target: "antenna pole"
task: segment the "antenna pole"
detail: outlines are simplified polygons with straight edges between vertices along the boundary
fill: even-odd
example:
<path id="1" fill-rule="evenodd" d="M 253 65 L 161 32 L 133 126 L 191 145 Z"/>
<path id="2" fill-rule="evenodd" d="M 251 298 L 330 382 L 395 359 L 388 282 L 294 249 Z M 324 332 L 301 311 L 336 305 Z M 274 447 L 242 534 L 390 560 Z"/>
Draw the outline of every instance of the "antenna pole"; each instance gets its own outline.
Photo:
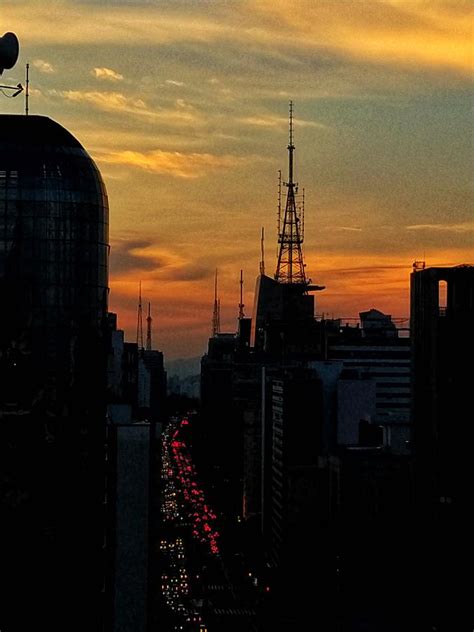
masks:
<path id="1" fill-rule="evenodd" d="M 293 101 L 289 101 L 289 143 L 288 147 L 289 155 L 289 177 L 288 186 L 293 186 L 293 153 L 295 148 L 293 142 Z"/>
<path id="2" fill-rule="evenodd" d="M 139 300 L 138 304 L 137 325 L 137 343 L 139 350 L 144 350 L 143 337 L 143 330 L 142 307 L 142 299 L 141 284 L 141 280 L 139 283 Z"/>
<path id="3" fill-rule="evenodd" d="M 261 254 L 260 269 L 260 273 L 261 275 L 265 275 L 265 270 L 264 249 L 264 227 L 262 227 L 261 232 Z"/>
<path id="4" fill-rule="evenodd" d="M 243 295 L 243 271 L 241 268 L 240 275 L 240 293 L 239 314 L 239 320 L 243 319 L 245 316 L 244 312 Z"/>
<path id="5" fill-rule="evenodd" d="M 148 302 L 148 306 L 147 327 L 146 348 L 147 352 L 152 350 L 152 320 L 153 320 L 151 316 L 151 304 L 152 303 Z"/>
<path id="6" fill-rule="evenodd" d="M 280 237 L 281 227 L 281 204 L 282 182 L 282 173 L 280 169 L 278 172 L 278 217 L 278 226 L 277 230 L 278 234 L 278 237 Z"/>
<path id="7" fill-rule="evenodd" d="M 29 63 L 27 63 L 26 66 L 26 80 L 25 101 L 25 115 L 28 116 L 29 112 Z"/>
<path id="8" fill-rule="evenodd" d="M 301 236 L 302 240 L 304 240 L 305 226 L 305 190 L 303 187 L 302 200 L 302 208 L 301 217 L 302 223 Z"/>
<path id="9" fill-rule="evenodd" d="M 215 277 L 215 281 L 214 304 L 212 324 L 212 336 L 215 337 L 220 333 L 220 301 L 218 298 L 218 272 L 216 267 Z"/>

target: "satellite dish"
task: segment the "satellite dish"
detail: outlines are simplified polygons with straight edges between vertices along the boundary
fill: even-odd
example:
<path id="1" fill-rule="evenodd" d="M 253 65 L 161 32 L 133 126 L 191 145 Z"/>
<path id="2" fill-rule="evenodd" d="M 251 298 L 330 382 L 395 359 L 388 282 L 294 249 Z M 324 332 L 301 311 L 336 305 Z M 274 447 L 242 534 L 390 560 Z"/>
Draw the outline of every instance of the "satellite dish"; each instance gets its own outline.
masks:
<path id="1" fill-rule="evenodd" d="M 6 32 L 0 39 L 0 75 L 2 74 L 4 69 L 11 69 L 15 64 L 18 58 L 19 52 L 19 42 L 17 36 L 11 32 Z"/>

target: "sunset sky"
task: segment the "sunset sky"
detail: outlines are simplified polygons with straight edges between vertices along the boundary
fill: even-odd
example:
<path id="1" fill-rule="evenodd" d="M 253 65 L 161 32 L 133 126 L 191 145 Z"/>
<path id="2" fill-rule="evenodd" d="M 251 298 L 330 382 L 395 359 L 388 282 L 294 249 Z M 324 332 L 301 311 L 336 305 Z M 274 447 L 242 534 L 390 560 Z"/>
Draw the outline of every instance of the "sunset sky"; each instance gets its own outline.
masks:
<path id="1" fill-rule="evenodd" d="M 306 192 L 306 230 L 304 248 L 308 277 L 328 288 L 317 295 L 317 312 L 350 318 L 372 306 L 402 318 L 408 315 L 409 276 L 413 260 L 425 258 L 427 265 L 472 263 L 474 258 L 472 85 L 474 11 L 471 1 L 363 0 L 30 0 L 0 1 L 0 35 L 12 30 L 20 37 L 20 59 L 14 70 L 3 73 L 2 82 L 24 82 L 24 63 L 31 63 L 30 113 L 48 115 L 69 129 L 91 154 L 101 170 L 109 194 L 111 230 L 110 310 L 118 312 L 120 325 L 134 341 L 138 284 L 142 280 L 144 300 L 152 301 L 155 345 L 169 358 L 197 356 L 205 350 L 211 327 L 214 269 L 219 268 L 222 330 L 235 331 L 238 310 L 240 269 L 244 269 L 246 314 L 251 315 L 254 288 L 260 256 L 260 229 L 266 227 L 266 272 L 273 277 L 276 261 L 276 221 L 278 168 L 286 177 L 289 98 L 295 102 L 296 179 Z M 2 113 L 22 113 L 23 99 L 1 98 Z"/>

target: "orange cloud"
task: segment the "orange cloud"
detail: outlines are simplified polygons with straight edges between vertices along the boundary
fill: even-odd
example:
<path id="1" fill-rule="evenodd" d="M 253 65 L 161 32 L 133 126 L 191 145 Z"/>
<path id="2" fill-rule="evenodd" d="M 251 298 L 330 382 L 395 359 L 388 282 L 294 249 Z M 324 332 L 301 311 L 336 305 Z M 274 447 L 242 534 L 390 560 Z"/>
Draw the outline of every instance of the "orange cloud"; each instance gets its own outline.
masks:
<path id="1" fill-rule="evenodd" d="M 410 225 L 406 226 L 406 230 L 429 231 L 444 232 L 465 233 L 469 233 L 474 232 L 474 222 L 461 222 L 463 223 L 451 224 L 446 224 L 436 223 L 424 224 Z"/>
<path id="2" fill-rule="evenodd" d="M 134 97 L 129 97 L 119 92 L 85 91 L 68 90 L 59 92 L 55 90 L 50 90 L 50 96 L 60 96 L 68 101 L 90 105 L 100 110 L 123 114 L 127 114 L 145 118 L 151 122 L 158 121 L 169 123 L 173 122 L 181 124 L 191 123 L 195 124 L 200 118 L 197 113 L 177 102 L 177 109 L 153 108 L 149 107 L 144 100 Z"/>
<path id="3" fill-rule="evenodd" d="M 33 62 L 33 66 L 37 69 L 42 73 L 49 74 L 51 74 L 55 72 L 53 65 L 49 62 L 42 59 L 35 59 Z"/>
<path id="4" fill-rule="evenodd" d="M 261 115 L 263 116 L 244 117 L 236 120 L 240 123 L 265 127 L 277 127 L 284 130 L 288 123 L 288 119 L 286 118 L 273 115 Z M 303 128 L 307 127 L 320 128 L 324 128 L 328 127 L 315 121 L 311 121 L 302 119 L 296 119 L 294 122 L 295 127 L 299 127 Z"/>
<path id="5" fill-rule="evenodd" d="M 225 10 L 215 10 L 210 16 L 199 10 L 199 3 L 184 9 L 149 4 L 133 6 L 129 4 L 110 6 L 89 4 L 85 12 L 72 0 L 57 0 L 53 3 L 55 14 L 55 29 L 50 29 L 50 17 L 40 2 L 20 2 L 2 8 L 6 22 L 29 24 L 24 34 L 30 42 L 58 44 L 83 43 L 119 44 L 124 47 L 142 45 L 157 45 L 182 41 L 203 43 L 235 42 L 281 49 L 285 47 L 314 50 L 326 48 L 370 61 L 446 67 L 471 75 L 473 60 L 472 33 L 473 6 L 466 2 L 448 2 L 416 0 L 372 0 L 368 2 L 353 0 L 318 2 L 310 0 L 244 0 L 226 5 Z"/>
<path id="6" fill-rule="evenodd" d="M 91 72 L 97 79 L 101 79 L 114 82 L 123 80 L 123 75 L 109 68 L 105 67 L 99 67 L 101 68 L 95 67 Z"/>
<path id="7" fill-rule="evenodd" d="M 171 175 L 182 178 L 197 178 L 205 175 L 209 169 L 231 168 L 248 162 L 252 158 L 229 155 L 214 155 L 206 153 L 185 153 L 156 150 L 144 152 L 126 150 L 106 153 L 98 156 L 98 160 L 104 163 L 122 165 L 126 165 L 144 170 L 150 173 Z"/>
<path id="8" fill-rule="evenodd" d="M 323 2 L 317 3 L 312 0 L 300 0 L 296 3 L 291 0 L 252 0 L 255 8 L 281 25 L 278 30 L 281 36 L 286 31 L 288 37 L 293 37 L 296 45 L 315 49 L 325 47 L 378 63 L 382 62 L 429 66 L 443 66 L 472 76 L 473 62 L 472 28 L 473 12 L 468 3 L 425 2 L 421 0 L 373 0 L 369 2 L 350 0 L 343 2 Z"/>

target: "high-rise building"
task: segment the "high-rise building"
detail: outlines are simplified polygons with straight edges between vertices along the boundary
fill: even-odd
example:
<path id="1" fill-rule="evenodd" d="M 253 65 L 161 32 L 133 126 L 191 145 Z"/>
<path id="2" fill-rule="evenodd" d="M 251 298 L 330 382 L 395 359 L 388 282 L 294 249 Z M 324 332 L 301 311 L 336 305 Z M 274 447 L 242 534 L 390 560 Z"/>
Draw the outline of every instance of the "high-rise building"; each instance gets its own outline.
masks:
<path id="1" fill-rule="evenodd" d="M 391 317 L 375 309 L 360 313 L 360 327 L 341 327 L 336 320 L 335 332 L 331 332 L 331 322 L 328 320 L 328 332 L 327 355 L 329 359 L 340 361 L 346 372 L 351 372 L 356 377 L 362 377 L 373 382 L 375 386 L 375 409 L 371 421 L 384 427 L 384 443 L 390 446 L 391 450 L 400 454 L 408 454 L 411 436 L 411 393 L 410 374 L 411 350 L 409 337 L 400 335 L 408 333 L 405 329 L 397 329 Z"/>
<path id="2" fill-rule="evenodd" d="M 165 416 L 166 374 L 163 363 L 163 353 L 157 350 L 139 348 L 138 344 L 124 342 L 124 332 L 117 329 L 117 314 L 108 313 L 110 343 L 108 352 L 107 405 L 107 502 L 106 511 L 107 533 L 107 581 L 106 632 L 147 631 L 158 614 L 155 607 L 158 590 L 156 564 L 157 549 L 154 540 L 158 532 L 160 494 L 157 486 L 159 466 L 158 440 L 161 432 L 161 422 Z M 147 345 L 151 348 L 151 323 L 148 319 Z"/>
<path id="3" fill-rule="evenodd" d="M 234 379 L 236 355 L 239 342 L 235 334 L 223 333 L 216 333 L 209 341 L 208 353 L 202 357 L 201 368 L 202 438 L 204 442 L 202 453 L 205 456 L 200 464 L 202 470 L 211 482 L 211 493 L 215 488 L 216 492 L 213 501 L 218 503 L 219 509 L 227 514 L 236 516 L 241 512 L 242 496 L 241 472 L 243 455 L 241 422 L 234 401 Z"/>
<path id="4" fill-rule="evenodd" d="M 108 203 L 105 187 L 96 165 L 81 144 L 63 127 L 47 117 L 1 115 L 0 120 L 0 293 L 2 304 L 0 317 L 0 512 L 2 516 L 0 628 L 11 631 L 38 628 L 53 630 L 101 630 L 104 577 L 104 467 L 107 303 L 108 295 Z"/>
<path id="5" fill-rule="evenodd" d="M 467 418 L 472 407 L 472 374 L 469 370 L 474 354 L 474 330 L 472 325 L 474 316 L 474 266 L 459 266 L 450 268 L 430 268 L 414 271 L 411 276 L 411 323 L 413 347 L 413 413 L 415 424 L 415 445 L 417 461 L 424 466 L 420 472 L 423 497 L 434 507 L 456 504 L 467 499 L 460 492 L 467 489 L 466 464 L 459 460 L 460 449 L 463 438 L 462 420 Z"/>
<path id="6" fill-rule="evenodd" d="M 151 526 L 155 518 L 150 501 L 152 497 L 152 462 L 153 458 L 155 425 L 147 422 L 110 422 L 107 429 L 108 477 L 107 500 L 109 519 L 108 537 L 111 539 L 109 561 L 111 582 L 106 624 L 112 632 L 127 632 L 131 630 L 138 632 L 148 631 L 150 609 L 153 602 L 150 596 L 150 583 L 153 569 L 151 557 L 153 552 L 149 541 Z M 153 487 L 156 496 L 158 491 Z"/>
<path id="7" fill-rule="evenodd" d="M 321 451 L 322 436 L 321 395 L 321 383 L 312 372 L 304 369 L 283 370 L 272 382 L 272 419 L 273 423 L 271 465 L 272 470 L 271 509 L 271 543 L 270 558 L 273 564 L 285 567 L 294 565 L 301 554 L 302 539 L 307 553 L 313 524 L 313 517 L 317 459 Z"/>
<path id="8" fill-rule="evenodd" d="M 474 266 L 464 265 L 447 268 L 426 268 L 416 263 L 411 278 L 411 327 L 413 351 L 412 376 L 415 464 L 419 533 L 419 573 L 431 600 L 426 609 L 430 616 L 430 625 L 436 629 L 472 629 L 474 617 L 470 604 L 469 583 L 465 581 L 461 567 L 470 568 L 474 559 L 472 541 L 473 520 L 472 483 L 472 364 L 474 356 Z M 430 539 L 425 538 L 429 529 Z"/>

